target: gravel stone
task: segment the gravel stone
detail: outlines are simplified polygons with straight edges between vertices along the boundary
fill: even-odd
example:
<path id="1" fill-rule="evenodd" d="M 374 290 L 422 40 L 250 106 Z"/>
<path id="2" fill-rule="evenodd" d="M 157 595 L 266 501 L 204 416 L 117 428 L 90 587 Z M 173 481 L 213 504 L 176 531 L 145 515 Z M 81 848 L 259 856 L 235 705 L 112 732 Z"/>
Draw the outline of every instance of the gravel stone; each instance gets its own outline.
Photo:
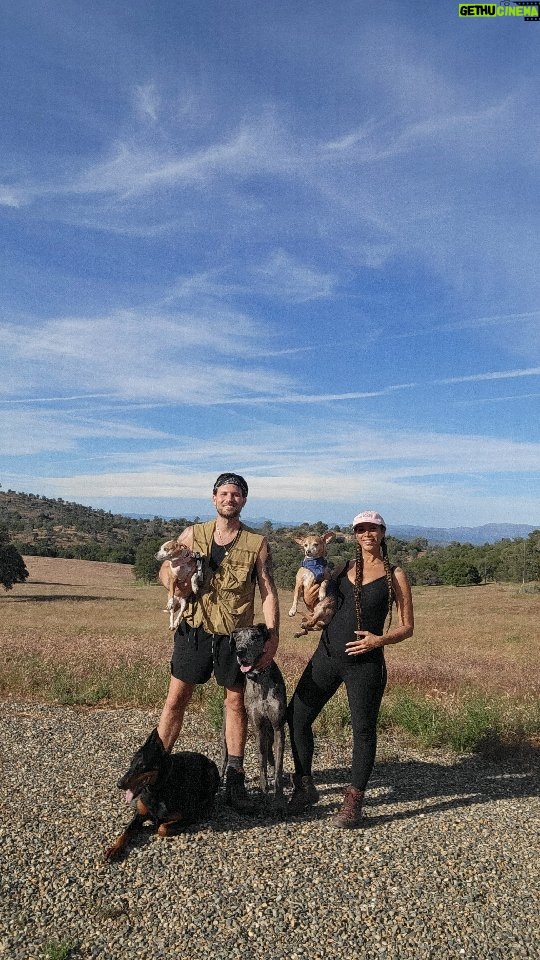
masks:
<path id="1" fill-rule="evenodd" d="M 538 911 L 538 755 L 533 751 L 498 764 L 475 757 L 415 752 L 383 739 L 368 793 L 362 828 L 346 831 L 332 828 L 329 822 L 349 779 L 349 741 L 317 743 L 315 778 L 322 800 L 304 816 L 290 819 L 261 797 L 258 815 L 248 818 L 230 811 L 219 797 L 215 817 L 171 838 L 158 838 L 149 825 L 130 846 L 128 854 L 115 865 L 103 862 L 103 851 L 131 818 L 115 782 L 156 721 L 158 715 L 140 710 L 89 710 L 8 701 L 0 702 L 1 741 L 0 820 L 0 956 L 15 960 L 44 960 L 56 946 L 71 960 L 177 960 L 282 960 L 337 960 L 346 957 L 394 960 L 510 960 L 539 958 Z M 220 737 L 201 715 L 189 714 L 177 749 L 199 749 L 220 763 Z M 257 776 L 254 746 L 249 740 L 246 761 L 248 787 L 256 793 Z M 285 772 L 293 770 L 288 752 Z"/>

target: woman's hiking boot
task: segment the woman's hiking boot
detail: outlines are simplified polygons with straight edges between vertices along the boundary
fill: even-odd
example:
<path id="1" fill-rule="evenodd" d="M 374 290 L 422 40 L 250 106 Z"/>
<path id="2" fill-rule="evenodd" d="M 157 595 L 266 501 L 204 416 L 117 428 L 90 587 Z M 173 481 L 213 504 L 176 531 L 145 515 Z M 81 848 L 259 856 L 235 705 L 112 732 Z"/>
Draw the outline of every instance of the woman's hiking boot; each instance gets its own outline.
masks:
<path id="1" fill-rule="evenodd" d="M 333 824 L 338 827 L 345 828 L 354 828 L 360 825 L 362 817 L 362 805 L 364 797 L 364 792 L 351 785 L 346 788 L 341 809 L 334 815 Z"/>
<path id="2" fill-rule="evenodd" d="M 254 814 L 256 811 L 256 805 L 247 792 L 245 785 L 245 774 L 243 770 L 239 770 L 229 765 L 226 771 L 225 780 L 225 802 L 238 812 L 246 814 Z"/>
<path id="3" fill-rule="evenodd" d="M 319 801 L 319 795 L 311 776 L 300 776 L 295 774 L 293 777 L 294 790 L 287 804 L 287 812 L 292 815 L 296 815 L 303 812 L 314 804 Z"/>

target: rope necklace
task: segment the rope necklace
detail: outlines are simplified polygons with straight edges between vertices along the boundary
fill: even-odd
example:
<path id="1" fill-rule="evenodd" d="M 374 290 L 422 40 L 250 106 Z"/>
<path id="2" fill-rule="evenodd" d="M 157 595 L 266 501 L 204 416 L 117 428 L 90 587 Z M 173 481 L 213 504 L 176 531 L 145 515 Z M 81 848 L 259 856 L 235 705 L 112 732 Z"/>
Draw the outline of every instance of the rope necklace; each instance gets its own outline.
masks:
<path id="1" fill-rule="evenodd" d="M 224 551 L 225 556 L 228 556 L 229 552 L 233 549 L 237 542 L 239 538 L 241 532 L 241 528 L 240 526 L 233 540 L 226 545 L 222 544 L 216 542 L 217 546 L 221 547 Z M 214 530 L 214 540 L 216 540 L 216 533 L 219 533 L 221 536 L 221 533 L 216 526 Z"/>

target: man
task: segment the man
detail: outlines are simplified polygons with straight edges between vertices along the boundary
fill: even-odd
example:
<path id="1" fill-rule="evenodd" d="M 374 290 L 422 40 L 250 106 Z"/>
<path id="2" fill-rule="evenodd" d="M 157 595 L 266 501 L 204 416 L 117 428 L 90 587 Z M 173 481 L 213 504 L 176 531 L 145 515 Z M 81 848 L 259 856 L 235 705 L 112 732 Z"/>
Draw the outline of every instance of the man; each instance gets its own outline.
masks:
<path id="1" fill-rule="evenodd" d="M 169 690 L 157 729 L 166 749 L 171 750 L 181 730 L 184 714 L 196 685 L 207 682 L 213 672 L 219 685 L 226 689 L 226 737 L 228 764 L 225 776 L 225 801 L 240 812 L 251 813 L 255 807 L 246 791 L 243 761 L 247 732 L 247 717 L 244 705 L 244 686 L 235 651 L 230 645 L 230 633 L 236 627 L 253 625 L 255 589 L 257 583 L 261 595 L 263 615 L 271 636 L 256 667 L 263 670 L 274 658 L 279 643 L 279 609 L 277 592 L 273 578 L 271 555 L 267 539 L 241 524 L 240 515 L 247 499 L 248 486 L 243 477 L 232 472 L 219 475 L 214 485 L 212 498 L 217 514 L 216 519 L 188 527 L 179 538 L 188 548 L 203 556 L 204 579 L 197 596 L 189 602 L 175 635 Z"/>

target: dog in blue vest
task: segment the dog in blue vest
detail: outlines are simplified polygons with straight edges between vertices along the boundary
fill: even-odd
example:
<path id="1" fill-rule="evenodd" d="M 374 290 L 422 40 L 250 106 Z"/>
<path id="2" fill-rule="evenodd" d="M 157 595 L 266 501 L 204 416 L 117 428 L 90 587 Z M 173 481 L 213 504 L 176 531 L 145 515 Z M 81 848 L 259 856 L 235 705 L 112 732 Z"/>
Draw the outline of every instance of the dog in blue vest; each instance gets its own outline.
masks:
<path id="1" fill-rule="evenodd" d="M 326 547 L 335 535 L 333 531 L 329 531 L 322 535 L 307 535 L 302 538 L 292 538 L 304 550 L 304 560 L 296 575 L 294 594 L 289 616 L 294 617 L 297 612 L 299 599 L 303 599 L 309 616 L 304 616 L 301 622 L 301 631 L 293 635 L 297 637 L 303 636 L 312 631 L 320 630 L 329 623 L 336 610 L 336 591 L 331 579 L 331 573 L 326 556 Z"/>

